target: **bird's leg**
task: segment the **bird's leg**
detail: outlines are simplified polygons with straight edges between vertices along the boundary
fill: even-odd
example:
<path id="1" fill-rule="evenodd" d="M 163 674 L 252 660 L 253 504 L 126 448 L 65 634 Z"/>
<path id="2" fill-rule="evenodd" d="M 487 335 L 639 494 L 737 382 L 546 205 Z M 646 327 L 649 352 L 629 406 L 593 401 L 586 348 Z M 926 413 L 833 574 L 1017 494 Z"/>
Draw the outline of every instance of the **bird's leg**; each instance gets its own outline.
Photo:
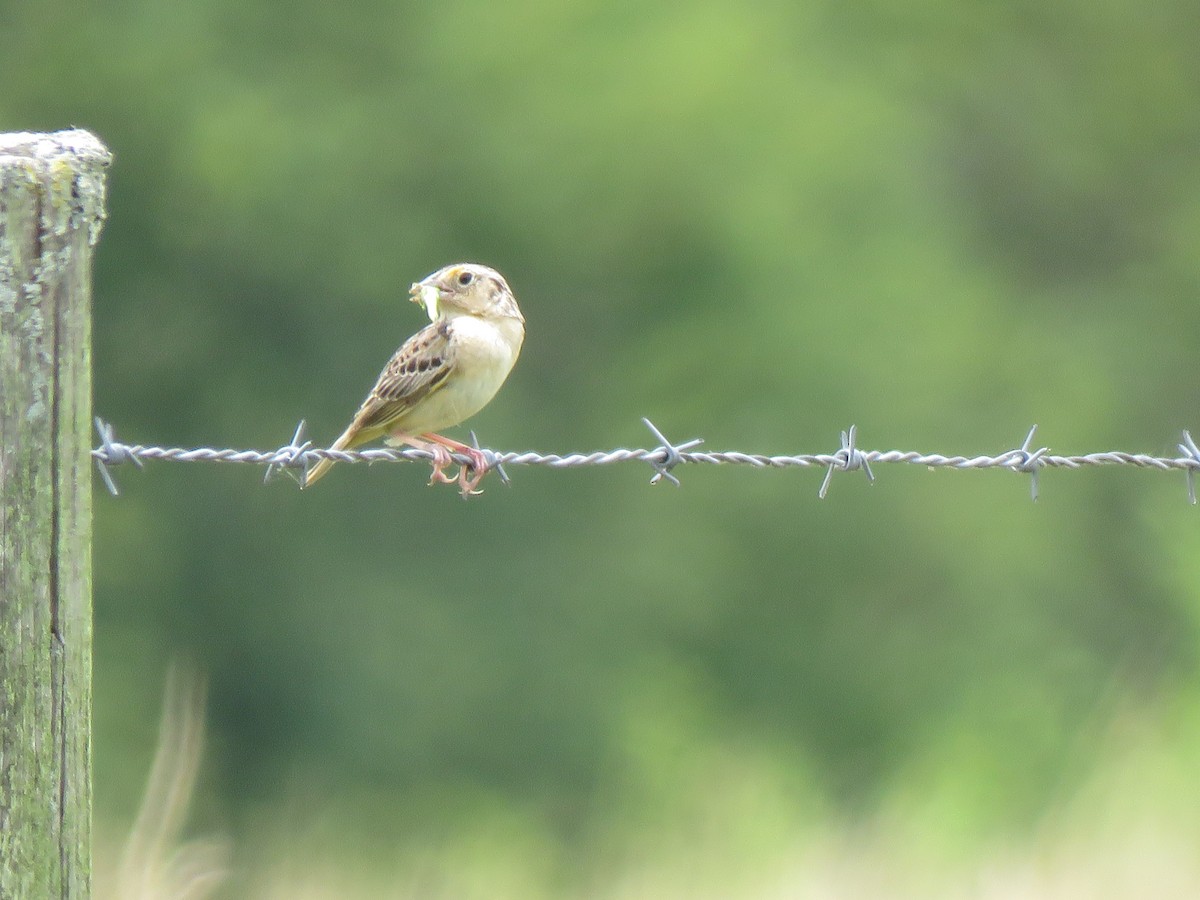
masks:
<path id="1" fill-rule="evenodd" d="M 409 444 L 415 448 L 427 451 L 433 454 L 431 479 L 430 485 L 438 483 L 452 484 L 461 478 L 446 475 L 444 469 L 454 462 L 449 451 L 445 446 L 438 442 L 426 440 L 431 435 L 424 435 L 417 437 L 401 432 L 393 432 L 390 437 L 392 442 Z"/>
<path id="2" fill-rule="evenodd" d="M 447 483 L 457 480 L 463 497 L 483 493 L 476 489 L 489 470 L 488 458 L 481 450 L 435 433 L 427 433 L 420 436 L 435 445 L 440 445 L 443 450 L 447 447 L 458 453 L 465 455 L 471 460 L 469 466 L 460 466 L 457 479 L 443 477 L 439 479 Z"/>

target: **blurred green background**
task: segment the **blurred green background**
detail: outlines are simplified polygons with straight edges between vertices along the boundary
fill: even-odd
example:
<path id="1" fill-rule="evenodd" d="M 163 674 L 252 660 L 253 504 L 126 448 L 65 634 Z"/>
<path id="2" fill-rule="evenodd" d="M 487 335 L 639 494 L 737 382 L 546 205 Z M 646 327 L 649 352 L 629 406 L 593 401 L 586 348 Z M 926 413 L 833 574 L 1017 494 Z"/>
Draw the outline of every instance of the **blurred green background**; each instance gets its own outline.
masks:
<path id="1" fill-rule="evenodd" d="M 0 129 L 92 128 L 113 150 L 109 211 L 95 270 L 95 408 L 131 443 L 274 449 L 302 419 L 323 446 L 339 433 L 391 352 L 423 319 L 404 299 L 408 283 L 453 260 L 485 261 L 508 276 L 529 322 L 524 354 L 501 396 L 471 423 L 487 447 L 550 452 L 653 445 L 641 415 L 676 439 L 759 453 L 832 452 L 840 429 L 858 424 L 860 447 L 972 454 L 1009 450 L 1038 422 L 1038 441 L 1064 453 L 1115 449 L 1173 454 L 1181 429 L 1197 427 L 1194 359 L 1200 337 L 1200 11 L 1194 2 L 835 3 L 443 2 L 107 4 L 87 11 L 50 0 L 0 1 Z M 518 468 L 467 504 L 417 466 L 340 467 L 310 494 L 252 468 L 156 464 L 117 473 L 123 496 L 96 495 L 95 768 L 98 828 L 119 838 L 136 810 L 156 738 L 162 684 L 171 660 L 189 659 L 209 677 L 208 741 L 192 830 L 228 834 L 234 846 L 230 898 L 327 882 L 363 896 L 606 896 L 789 895 L 818 874 L 844 896 L 872 865 L 917 888 L 1053 847 L 1084 845 L 1079 871 L 1117 854 L 1133 821 L 1187 844 L 1200 836 L 1197 521 L 1180 475 L 1110 469 L 1044 473 L 1036 505 L 1024 476 L 877 467 L 877 484 L 844 474 L 818 502 L 819 471 L 687 468 L 681 489 L 648 486 L 649 466 L 557 471 Z"/>

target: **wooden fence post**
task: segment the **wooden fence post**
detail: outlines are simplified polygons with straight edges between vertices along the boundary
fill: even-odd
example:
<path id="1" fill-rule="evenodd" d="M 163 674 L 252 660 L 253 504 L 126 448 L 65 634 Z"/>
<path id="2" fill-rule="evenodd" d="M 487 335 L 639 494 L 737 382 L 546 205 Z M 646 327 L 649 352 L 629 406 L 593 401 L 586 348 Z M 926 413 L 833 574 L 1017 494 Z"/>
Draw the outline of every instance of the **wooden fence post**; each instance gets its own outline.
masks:
<path id="1" fill-rule="evenodd" d="M 91 712 L 91 255 L 104 217 L 105 169 L 111 158 L 106 148 L 90 133 L 77 130 L 46 134 L 0 134 L 0 898 L 86 898 L 90 895 L 91 836 L 90 718 Z"/>

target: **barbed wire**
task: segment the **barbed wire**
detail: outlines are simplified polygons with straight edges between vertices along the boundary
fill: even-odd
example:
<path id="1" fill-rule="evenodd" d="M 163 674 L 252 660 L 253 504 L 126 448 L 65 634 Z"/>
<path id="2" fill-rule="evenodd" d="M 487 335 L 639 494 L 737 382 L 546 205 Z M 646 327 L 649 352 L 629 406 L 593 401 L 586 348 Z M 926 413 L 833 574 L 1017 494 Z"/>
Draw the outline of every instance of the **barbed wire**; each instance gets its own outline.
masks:
<path id="1" fill-rule="evenodd" d="M 547 466 L 553 468 L 572 468 L 634 462 L 649 464 L 654 470 L 651 485 L 666 479 L 677 486 L 681 483 L 672 470 L 683 464 L 747 465 L 756 468 L 826 468 L 826 473 L 817 495 L 826 498 L 834 473 L 862 470 L 870 484 L 876 479 L 871 464 L 904 464 L 956 470 L 1002 469 L 1030 475 L 1032 500 L 1038 499 L 1038 475 L 1043 468 L 1075 469 L 1100 466 L 1126 466 L 1184 473 L 1189 502 L 1196 505 L 1195 473 L 1200 467 L 1200 450 L 1187 430 L 1183 432 L 1179 458 L 1115 451 L 1097 452 L 1068 456 L 1051 454 L 1048 447 L 1032 448 L 1037 425 L 1031 428 L 1020 446 L 994 455 L 960 456 L 893 450 L 889 451 L 861 450 L 856 445 L 856 425 L 841 433 L 839 450 L 828 454 L 767 455 L 734 451 L 711 452 L 695 450 L 704 440 L 697 438 L 674 445 L 648 418 L 641 419 L 659 443 L 654 449 L 617 449 L 587 453 L 545 454 L 533 451 L 500 452 L 480 447 L 474 432 L 470 432 L 473 444 L 506 485 L 509 481 L 505 466 Z M 113 497 L 119 494 L 109 468 L 130 462 L 141 469 L 144 460 L 233 463 L 267 466 L 264 482 L 277 470 L 286 471 L 303 487 L 309 468 L 323 458 L 345 463 L 408 462 L 433 462 L 434 452 L 413 448 L 350 450 L 319 449 L 303 438 L 305 423 L 301 421 L 289 443 L 273 451 L 200 448 L 189 449 L 125 444 L 115 439 L 113 426 L 98 418 L 94 419 L 101 445 L 91 451 L 102 480 Z M 457 465 L 471 465 L 471 458 L 455 452 L 450 456 Z"/>

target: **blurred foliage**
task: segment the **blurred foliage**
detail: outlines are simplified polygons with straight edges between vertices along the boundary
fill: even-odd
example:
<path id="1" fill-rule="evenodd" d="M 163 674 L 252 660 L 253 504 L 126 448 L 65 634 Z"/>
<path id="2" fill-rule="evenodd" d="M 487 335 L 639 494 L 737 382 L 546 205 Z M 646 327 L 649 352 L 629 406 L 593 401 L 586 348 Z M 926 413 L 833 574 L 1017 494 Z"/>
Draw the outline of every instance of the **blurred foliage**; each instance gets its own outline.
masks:
<path id="1" fill-rule="evenodd" d="M 780 452 L 833 450 L 838 429 L 857 422 L 862 446 L 980 454 L 1015 446 L 1033 421 L 1054 449 L 1171 451 L 1181 428 L 1196 427 L 1191 357 L 1200 338 L 1200 31 L 1193 3 L 735 3 L 331 3 L 121 2 L 88 11 L 48 0 L 0 1 L 0 129 L 92 128 L 114 149 L 109 218 L 95 268 L 96 407 L 127 441 L 274 448 L 305 418 L 316 441 L 333 440 L 396 345 L 422 323 L 403 297 L 408 283 L 454 259 L 486 261 L 508 275 L 529 321 L 524 356 L 501 396 L 471 423 L 489 447 L 557 451 L 649 444 L 638 417 L 719 448 Z M 646 487 L 650 470 L 518 471 L 467 505 L 415 467 L 342 468 L 310 494 L 250 470 L 152 464 L 144 473 L 118 473 L 124 496 L 98 495 L 96 515 L 96 765 L 100 817 L 131 818 L 152 748 L 160 683 L 170 659 L 190 656 L 210 677 L 210 742 L 201 815 L 252 842 L 268 822 L 321 830 L 369 855 L 474 834 L 567 854 L 626 853 L 705 820 L 707 795 L 753 784 L 728 831 L 734 852 L 752 853 L 779 822 L 798 829 L 887 807 L 950 849 L 1028 828 L 1093 772 L 1106 723 L 1125 705 L 1167 718 L 1197 698 L 1196 520 L 1179 477 L 1136 472 L 1046 473 L 1037 505 L 1017 476 L 884 470 L 874 486 L 844 475 L 818 503 L 819 472 L 683 471 L 683 489 Z"/>

